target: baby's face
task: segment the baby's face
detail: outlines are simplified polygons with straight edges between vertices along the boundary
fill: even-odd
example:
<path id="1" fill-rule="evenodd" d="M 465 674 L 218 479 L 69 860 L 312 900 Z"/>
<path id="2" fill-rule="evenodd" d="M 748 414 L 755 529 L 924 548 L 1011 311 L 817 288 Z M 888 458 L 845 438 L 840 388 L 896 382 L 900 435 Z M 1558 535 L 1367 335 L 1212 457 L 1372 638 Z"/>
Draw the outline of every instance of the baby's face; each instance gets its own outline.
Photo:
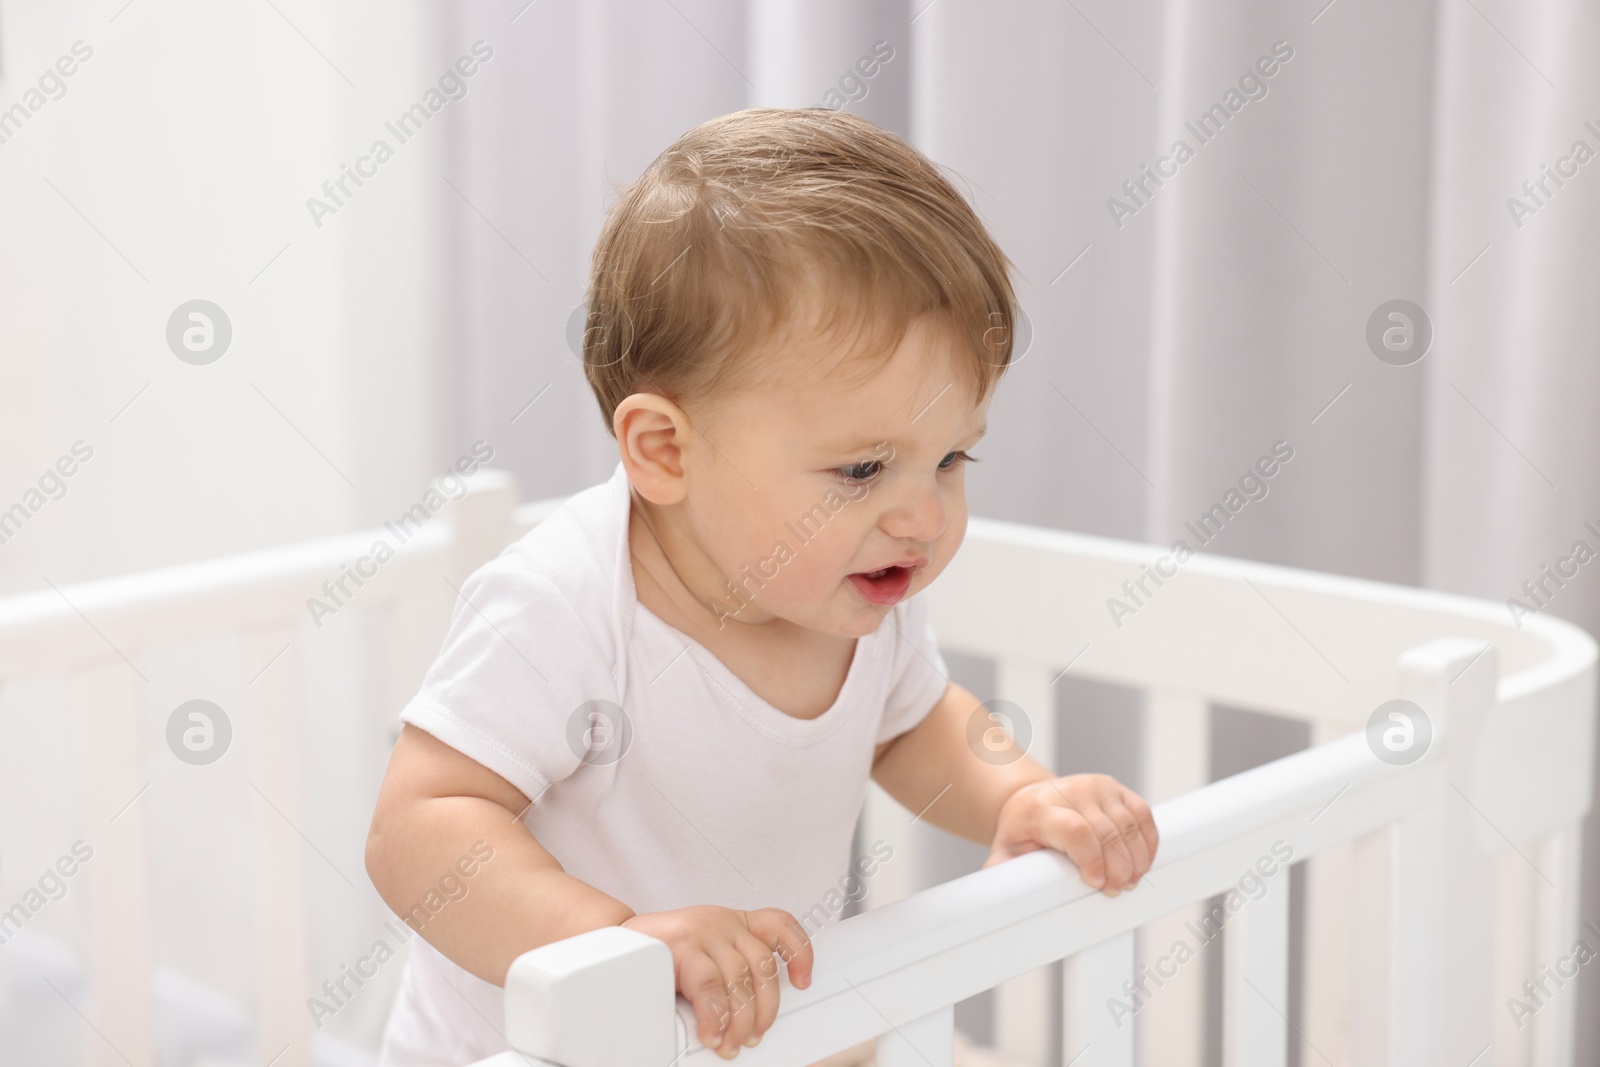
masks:
<path id="1" fill-rule="evenodd" d="M 685 513 L 699 546 L 733 587 L 709 591 L 722 625 L 759 624 L 776 618 L 831 634 L 858 637 L 873 631 L 894 604 L 926 587 L 945 567 L 963 540 L 967 517 L 965 490 L 967 453 L 983 434 L 989 399 L 977 399 L 969 357 L 942 320 L 925 315 L 914 322 L 892 355 L 873 364 L 841 363 L 837 344 L 814 338 L 787 343 L 778 357 L 789 371 L 719 400 L 701 416 L 686 407 L 701 432 L 687 451 Z"/>

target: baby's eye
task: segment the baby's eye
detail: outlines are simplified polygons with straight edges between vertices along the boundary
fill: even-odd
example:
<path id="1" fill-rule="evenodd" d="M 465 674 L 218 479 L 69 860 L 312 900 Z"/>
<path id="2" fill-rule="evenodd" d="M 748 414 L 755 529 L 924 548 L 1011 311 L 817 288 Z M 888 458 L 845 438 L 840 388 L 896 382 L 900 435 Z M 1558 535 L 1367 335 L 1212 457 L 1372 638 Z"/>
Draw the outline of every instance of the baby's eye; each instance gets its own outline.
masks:
<path id="1" fill-rule="evenodd" d="M 953 469 L 956 465 L 976 461 L 974 457 L 965 451 L 957 451 L 947 454 L 940 463 L 939 470 L 946 471 Z"/>
<path id="2" fill-rule="evenodd" d="M 882 461 L 869 461 L 838 468 L 838 472 L 844 480 L 851 482 L 863 482 L 869 480 L 882 470 Z"/>

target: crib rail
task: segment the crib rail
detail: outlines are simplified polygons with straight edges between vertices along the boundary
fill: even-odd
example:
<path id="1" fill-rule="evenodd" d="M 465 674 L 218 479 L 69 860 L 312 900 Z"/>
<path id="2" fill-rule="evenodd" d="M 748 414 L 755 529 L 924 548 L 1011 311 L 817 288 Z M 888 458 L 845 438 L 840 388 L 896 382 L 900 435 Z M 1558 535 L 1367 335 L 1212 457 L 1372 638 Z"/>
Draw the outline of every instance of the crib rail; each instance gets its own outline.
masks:
<path id="1" fill-rule="evenodd" d="M 157 569 L 0 599 L 0 680 L 67 670 L 130 649 L 137 651 L 198 634 L 297 624 L 307 616 L 306 601 L 326 578 L 369 551 L 376 540 L 396 541 L 394 532 L 383 527 L 284 547 Z M 443 575 L 459 580 L 553 508 L 555 501 L 516 506 L 516 482 L 502 471 L 478 472 L 468 493 L 437 521 L 414 530 L 361 599 L 368 604 L 394 604 Z"/>
<path id="2" fill-rule="evenodd" d="M 516 483 L 506 472 L 483 470 L 471 478 L 468 492 L 413 529 L 380 528 L 267 550 L 101 579 L 0 599 L 0 682 L 64 676 L 78 748 L 63 761 L 60 778 L 81 781 L 77 805 L 96 856 L 77 878 L 87 885 L 85 978 L 90 1026 L 84 1034 L 84 1063 L 157 1065 L 155 895 L 168 887 L 155 868 L 153 834 L 139 800 L 151 785 L 151 741 L 174 708 L 154 706 L 152 675 L 149 656 L 179 641 L 220 636 L 236 638 L 239 658 L 232 716 L 258 803 L 245 832 L 256 867 L 255 954 L 250 962 L 257 1057 L 278 1067 L 311 1067 L 313 1028 L 306 1004 L 316 989 L 310 958 L 311 903 L 307 892 L 307 840 L 303 834 L 308 753 L 299 723 L 307 700 L 306 647 L 316 639 L 306 602 L 381 539 L 399 549 L 362 587 L 346 586 L 391 647 L 391 676 L 359 682 L 399 699 L 418 681 L 444 633 L 455 585 L 549 510 L 547 505 L 517 505 Z M 359 857 L 341 866 L 360 871 Z"/>
<path id="3" fill-rule="evenodd" d="M 1516 624 L 1503 604 L 1430 590 L 1208 555 L 1197 555 L 1157 586 L 1152 578 L 1129 594 L 1123 583 L 1140 581 L 1167 552 L 1159 547 L 992 520 L 972 519 L 965 545 L 930 593 L 931 618 L 942 644 L 1018 662 L 1063 666 L 1071 657 L 1073 674 L 1143 689 L 1202 694 L 1212 702 L 1351 727 L 1363 725 L 1372 708 L 1395 693 L 1400 653 L 1445 633 L 1495 644 L 1504 667 L 1499 702 L 1562 703 L 1565 685 L 1581 684 L 1594 659 L 1594 640 L 1578 627 L 1547 615 L 1533 615 Z M 1112 597 L 1137 610 L 1114 621 L 1106 604 Z M 1001 611 L 976 610 L 998 600 Z"/>
<path id="4" fill-rule="evenodd" d="M 1172 981 L 1159 974 L 1162 953 L 1206 919 L 1200 901 L 1232 884 L 1280 838 L 1309 869 L 1303 1034 L 1286 1032 L 1288 877 L 1227 921 L 1224 1020 L 1228 1064 L 1282 1064 L 1287 1041 L 1309 1042 L 1301 1062 L 1466 1065 L 1493 1041 L 1475 1067 L 1571 1067 L 1574 997 L 1554 996 L 1524 1026 L 1507 1024 L 1503 1000 L 1571 949 L 1578 936 L 1579 825 L 1590 804 L 1596 645 L 1580 628 L 1541 614 L 1516 625 L 1498 604 L 1203 555 L 1158 586 L 1148 581 L 1134 615 L 1113 621 L 1104 604 L 1163 555 L 1156 547 L 973 519 L 963 549 L 928 595 L 941 646 L 994 659 L 997 691 L 1032 718 L 1034 758 L 1051 763 L 1057 686 L 1064 675 L 1134 687 L 1144 694 L 1142 793 L 1154 802 L 1163 838 L 1157 865 L 1137 890 L 1112 901 L 1086 890 L 1062 856 L 1035 853 L 879 907 L 819 933 L 814 987 L 785 991 L 781 1019 L 761 1045 L 740 1054 L 750 1064 L 809 1063 L 827 1052 L 876 1036 L 882 1067 L 948 1063 L 953 1002 L 993 987 L 1001 1049 L 1043 1067 L 1053 1017 L 1063 1019 L 1062 1064 L 1133 1063 L 1171 1067 L 1201 1064 L 1197 962 Z M 253 984 L 258 1060 L 288 1067 L 312 1064 L 309 947 L 308 865 L 326 861 L 300 831 L 310 763 L 300 719 L 306 705 L 307 596 L 385 532 L 373 531 L 0 599 L 0 683 L 55 674 L 68 679 L 82 810 L 105 828 L 87 868 L 87 1060 L 153 1067 L 158 1061 L 154 1018 L 155 896 L 163 890 L 141 795 L 164 707 L 155 706 L 150 656 L 163 646 L 201 636 L 235 634 L 250 783 L 262 797 L 250 834 L 260 878 Z M 662 974 L 661 947 L 618 927 L 525 954 L 507 986 L 511 1063 L 542 1059 L 566 1067 L 709 1059 Z M 411 693 L 439 644 L 462 579 L 561 503 L 517 504 L 515 482 L 501 472 L 479 471 L 469 493 L 417 532 L 359 593 L 389 652 L 373 684 L 385 709 Z M 1207 723 L 1212 702 L 1258 709 L 1310 722 L 1317 747 L 1227 780 L 1207 784 Z M 1402 768 L 1376 761 L 1359 731 L 1376 704 L 1399 695 L 1426 709 L 1438 733 L 1426 758 Z M 873 786 L 862 830 L 912 855 L 906 813 Z M 873 892 L 891 899 L 915 860 L 882 874 Z M 613 995 L 602 1002 L 583 992 L 597 975 Z M 1052 1002 L 1051 967 L 1064 967 L 1061 998 Z"/>
<path id="5" fill-rule="evenodd" d="M 1514 622 L 1505 606 L 1473 598 L 1212 556 L 1196 555 L 1172 572 L 1172 556 L 1157 547 L 975 518 L 962 551 L 930 593 L 930 612 L 942 645 L 990 657 L 998 663 L 996 696 L 1017 703 L 1032 717 L 1035 757 L 1048 764 L 1054 752 L 1055 686 L 1063 675 L 1136 688 L 1144 694 L 1139 789 L 1151 801 L 1171 800 L 1208 782 L 1211 705 L 1229 705 L 1302 720 L 1317 745 L 1362 728 L 1380 703 L 1400 694 L 1405 652 L 1440 636 L 1453 635 L 1491 643 L 1502 667 L 1475 757 L 1476 774 L 1453 797 L 1474 807 L 1481 844 L 1494 859 L 1494 1002 L 1481 1004 L 1494 1029 L 1494 1051 L 1479 1062 L 1505 1067 L 1570 1065 L 1573 996 L 1541 997 L 1534 1017 L 1518 1019 L 1506 1007 L 1511 997 L 1529 1005 L 1524 983 L 1571 952 L 1577 935 L 1581 823 L 1590 803 L 1595 702 L 1595 644 L 1589 633 L 1545 614 Z M 1390 907 L 1381 889 L 1393 864 L 1394 834 L 1380 833 L 1337 845 L 1307 861 L 1301 1028 L 1304 1060 L 1344 1064 L 1385 1061 L 1387 957 L 1373 947 L 1369 922 Z M 1169 1067 L 1199 1067 L 1204 1062 L 1205 982 L 1191 973 L 1166 989 L 1137 1019 L 1141 1062 Z M 1047 968 L 1004 984 L 995 994 L 996 1040 L 1019 1059 L 1045 1063 L 1048 1041 L 1034 1019 L 1053 1010 Z M 1140 958 L 1157 959 L 1201 912 L 1191 905 L 1142 927 L 1136 936 Z M 867 835 L 907 846 L 892 801 L 878 792 L 869 797 Z M 1250 961 L 1242 938 L 1221 943 L 1229 976 Z M 1137 610 L 1113 621 L 1107 603 L 1112 596 Z M 981 610 L 998 598 L 1002 611 Z"/>
<path id="6" fill-rule="evenodd" d="M 1383 1028 L 1391 1062 L 1424 1065 L 1468 1062 L 1488 1045 L 1486 948 L 1492 935 L 1486 864 L 1471 813 L 1452 800 L 1457 784 L 1470 785 L 1472 756 L 1495 690 L 1495 654 L 1480 642 L 1444 638 L 1402 656 L 1402 690 L 1442 726 L 1428 755 L 1405 767 L 1381 762 L 1360 733 L 1264 765 L 1155 806 L 1162 843 L 1157 861 L 1138 889 L 1113 900 L 1085 887 L 1064 855 L 1042 850 L 966 876 L 826 928 L 816 935 L 814 981 L 805 991 L 784 985 L 779 1017 L 760 1045 L 739 1054 L 752 1067 L 801 1067 L 868 1038 L 877 1038 L 880 1067 L 951 1064 L 951 1005 L 1056 959 L 1075 956 L 1079 970 L 1068 991 L 1068 1061 L 1088 1066 L 1133 1064 L 1132 1018 L 1146 998 L 1159 998 L 1161 977 L 1135 973 L 1132 930 L 1181 906 L 1230 889 L 1226 929 L 1245 943 L 1244 962 L 1226 988 L 1230 1064 L 1283 1064 L 1289 1039 L 1285 1014 L 1288 889 L 1287 867 L 1340 842 L 1394 828 L 1402 848 L 1387 885 L 1394 906 L 1386 931 L 1393 984 Z M 660 1067 L 721 1062 L 694 1039 L 694 1017 L 683 998 L 674 998 L 670 955 L 651 939 L 620 928 L 586 934 L 523 955 L 508 975 L 506 1032 L 521 1054 L 499 1062 L 541 1061 L 566 1067 Z M 1439 906 L 1446 885 L 1456 887 L 1450 908 Z M 636 1028 L 605 1024 L 619 1018 L 640 1021 Z"/>

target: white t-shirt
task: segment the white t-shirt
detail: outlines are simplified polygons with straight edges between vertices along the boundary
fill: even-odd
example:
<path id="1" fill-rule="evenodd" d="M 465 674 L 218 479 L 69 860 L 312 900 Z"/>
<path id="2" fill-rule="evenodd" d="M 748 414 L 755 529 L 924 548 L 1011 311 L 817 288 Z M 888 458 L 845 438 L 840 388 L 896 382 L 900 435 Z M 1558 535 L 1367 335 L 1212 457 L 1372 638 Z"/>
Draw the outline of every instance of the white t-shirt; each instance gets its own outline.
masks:
<path id="1" fill-rule="evenodd" d="M 775 906 L 790 911 L 812 932 L 837 915 L 875 745 L 915 727 L 944 694 L 948 675 L 919 595 L 897 604 L 873 633 L 859 639 L 838 699 L 826 712 L 810 720 L 788 716 L 758 696 L 709 651 L 637 602 L 628 547 L 629 484 L 620 461 L 610 481 L 583 491 L 463 582 L 442 650 L 400 716 L 504 777 L 533 801 L 523 822 L 566 871 L 643 913 L 711 903 L 746 910 Z M 433 1067 L 469 1063 L 505 1050 L 503 990 L 462 970 L 419 937 L 413 937 L 401 990 L 386 1030 L 381 1063 L 389 1067 Z M 445 907 L 472 907 L 469 878 L 467 896 Z"/>

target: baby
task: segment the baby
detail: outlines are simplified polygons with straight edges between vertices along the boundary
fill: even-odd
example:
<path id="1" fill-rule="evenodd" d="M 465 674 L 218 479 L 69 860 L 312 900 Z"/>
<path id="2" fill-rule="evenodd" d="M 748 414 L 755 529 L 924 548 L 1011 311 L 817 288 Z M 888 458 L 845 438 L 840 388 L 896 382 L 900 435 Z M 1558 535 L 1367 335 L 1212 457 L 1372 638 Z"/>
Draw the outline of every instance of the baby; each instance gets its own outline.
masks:
<path id="1" fill-rule="evenodd" d="M 812 981 L 811 935 L 834 914 L 822 902 L 851 865 L 852 838 L 869 778 L 923 820 L 990 848 L 985 867 L 1040 847 L 1065 851 L 1086 883 L 1111 895 L 1136 886 L 1158 847 L 1149 805 L 1107 775 L 1053 776 L 1000 730 L 974 695 L 949 681 L 920 593 L 948 566 L 966 531 L 965 481 L 996 384 L 1010 359 L 1016 303 L 1005 258 L 968 204 L 933 164 L 905 142 L 863 119 L 823 109 L 748 109 L 696 126 L 658 157 L 611 209 L 593 255 L 583 362 L 621 459 L 608 481 L 583 491 L 463 582 L 443 649 L 405 710 L 367 841 L 367 870 L 386 902 L 419 929 L 385 1038 L 382 1063 L 410 1067 L 468 1063 L 506 1049 L 502 983 L 519 953 L 602 926 L 620 923 L 670 946 L 678 989 L 694 1008 L 700 1042 L 730 1059 L 773 1025 L 783 977 L 800 989 Z M 432 913 L 415 907 L 444 877 L 463 891 Z M 967 739 L 976 717 L 984 739 L 981 754 Z"/>

